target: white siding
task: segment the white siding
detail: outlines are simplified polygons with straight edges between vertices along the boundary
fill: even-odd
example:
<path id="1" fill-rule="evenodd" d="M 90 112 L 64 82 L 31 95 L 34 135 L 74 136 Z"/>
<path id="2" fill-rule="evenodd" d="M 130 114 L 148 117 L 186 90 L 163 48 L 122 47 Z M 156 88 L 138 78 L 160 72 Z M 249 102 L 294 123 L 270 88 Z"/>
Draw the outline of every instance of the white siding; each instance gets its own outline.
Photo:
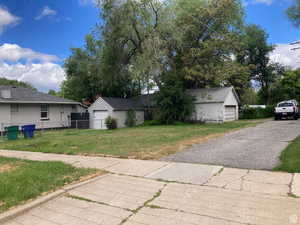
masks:
<path id="1" fill-rule="evenodd" d="M 137 125 L 143 124 L 144 122 L 144 111 L 136 111 L 136 113 Z"/>
<path id="2" fill-rule="evenodd" d="M 4 129 L 4 123 L 10 122 L 11 120 L 11 113 L 10 104 L 0 104 L 0 131 L 3 131 Z"/>
<path id="3" fill-rule="evenodd" d="M 234 106 L 236 107 L 236 111 L 235 113 L 236 117 L 235 120 L 238 120 L 239 116 L 239 109 L 238 104 L 239 104 L 237 99 L 233 91 L 231 91 L 226 98 L 224 104 L 224 109 L 227 106 Z M 226 121 L 225 114 L 224 115 L 224 121 Z"/>
<path id="4" fill-rule="evenodd" d="M 18 112 L 11 112 L 10 108 L 10 104 L 0 104 L 0 120 L 2 128 L 6 126 L 14 125 L 18 125 L 20 126 L 28 124 L 35 124 L 37 128 L 54 128 L 65 127 L 69 126 L 69 118 L 72 111 L 72 105 L 49 104 L 49 112 L 48 114 L 49 120 L 41 120 L 41 104 L 18 104 Z"/>
<path id="5" fill-rule="evenodd" d="M 118 128 L 122 128 L 127 126 L 125 124 L 127 117 L 127 111 L 115 111 L 110 115 L 113 117 L 117 119 L 118 127 Z M 137 120 L 136 125 L 139 125 L 143 123 L 144 121 L 144 112 L 142 111 L 135 111 L 136 113 L 136 118 Z"/>
<path id="6" fill-rule="evenodd" d="M 107 111 L 108 115 L 112 115 L 113 110 L 110 105 L 105 102 L 102 98 L 98 98 L 88 109 L 88 111 L 90 114 L 90 128 L 93 129 L 100 129 L 94 124 L 104 124 L 105 121 L 104 120 L 106 119 L 100 120 L 96 118 L 95 117 L 95 111 Z"/>
<path id="7" fill-rule="evenodd" d="M 197 120 L 195 121 L 212 122 L 222 122 L 223 120 L 223 104 L 221 103 L 199 103 L 195 104 L 195 114 L 193 115 L 193 119 Z"/>
<path id="8" fill-rule="evenodd" d="M 117 119 L 117 123 L 119 129 L 120 128 L 126 127 L 125 123 L 127 116 L 127 111 L 113 111 L 111 115 L 112 117 Z"/>

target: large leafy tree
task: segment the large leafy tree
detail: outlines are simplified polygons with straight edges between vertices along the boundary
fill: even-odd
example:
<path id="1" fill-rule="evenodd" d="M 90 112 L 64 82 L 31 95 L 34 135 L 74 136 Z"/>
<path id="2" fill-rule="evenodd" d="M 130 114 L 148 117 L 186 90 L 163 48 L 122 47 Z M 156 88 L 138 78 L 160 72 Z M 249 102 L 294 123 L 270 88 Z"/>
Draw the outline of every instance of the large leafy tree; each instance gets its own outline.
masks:
<path id="1" fill-rule="evenodd" d="M 281 78 L 277 80 L 277 82 L 272 86 L 271 91 L 271 95 L 272 103 L 274 104 L 284 100 L 291 99 L 295 99 L 299 101 L 300 101 L 300 69 L 294 71 L 290 70 L 285 72 Z"/>
<path id="2" fill-rule="evenodd" d="M 0 85 L 9 86 L 23 87 L 28 88 L 35 90 L 37 89 L 35 88 L 30 84 L 29 83 L 20 81 L 7 79 L 2 77 L 0 77 Z"/>
<path id="3" fill-rule="evenodd" d="M 98 95 L 116 97 L 130 97 L 135 91 L 139 92 L 139 88 L 132 80 L 126 72 L 122 73 L 119 69 L 120 66 L 116 63 L 118 60 L 118 48 L 110 45 L 103 47 L 102 41 L 97 39 L 92 35 L 86 35 L 86 45 L 82 48 L 72 48 L 72 55 L 65 61 L 65 66 L 67 74 L 66 81 L 63 82 L 61 94 L 65 97 L 80 101 L 84 99 L 94 100 L 94 97 Z"/>
<path id="4" fill-rule="evenodd" d="M 294 4 L 290 7 L 288 8 L 286 12 L 289 18 L 297 28 L 298 27 L 300 26 L 300 0 L 294 0 Z"/>
<path id="5" fill-rule="evenodd" d="M 274 46 L 268 44 L 267 40 L 268 36 L 266 32 L 257 25 L 250 25 L 245 27 L 245 33 L 243 39 L 243 44 L 241 49 L 237 55 L 237 61 L 243 65 L 248 66 L 250 73 L 248 83 L 251 82 L 255 86 L 260 89 L 261 103 L 265 104 L 269 104 L 271 100 L 270 97 L 270 90 L 275 81 L 281 76 L 285 68 L 279 64 L 273 63 L 270 61 L 269 54 L 274 50 Z"/>

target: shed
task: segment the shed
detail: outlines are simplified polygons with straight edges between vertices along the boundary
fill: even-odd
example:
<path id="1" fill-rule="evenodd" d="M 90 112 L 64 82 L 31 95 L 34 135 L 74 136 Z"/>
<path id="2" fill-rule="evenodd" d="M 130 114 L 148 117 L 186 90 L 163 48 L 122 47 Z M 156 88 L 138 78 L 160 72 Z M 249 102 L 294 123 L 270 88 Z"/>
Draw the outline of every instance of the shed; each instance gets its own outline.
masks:
<path id="1" fill-rule="evenodd" d="M 142 104 L 138 101 L 131 99 L 118 98 L 106 97 L 100 97 L 89 107 L 90 119 L 90 127 L 93 129 L 106 129 L 105 123 L 105 119 L 109 116 L 117 119 L 118 128 L 125 127 L 125 123 L 127 118 L 127 112 L 130 110 L 134 110 L 136 115 L 136 124 L 142 124 L 144 121 L 144 108 Z"/>
<path id="2" fill-rule="evenodd" d="M 239 116 L 239 104 L 240 100 L 236 92 L 233 87 L 222 87 L 220 88 L 216 88 L 194 89 L 189 89 L 188 93 L 195 98 L 195 111 L 191 119 L 196 121 L 211 122 L 224 122 L 238 120 Z"/>

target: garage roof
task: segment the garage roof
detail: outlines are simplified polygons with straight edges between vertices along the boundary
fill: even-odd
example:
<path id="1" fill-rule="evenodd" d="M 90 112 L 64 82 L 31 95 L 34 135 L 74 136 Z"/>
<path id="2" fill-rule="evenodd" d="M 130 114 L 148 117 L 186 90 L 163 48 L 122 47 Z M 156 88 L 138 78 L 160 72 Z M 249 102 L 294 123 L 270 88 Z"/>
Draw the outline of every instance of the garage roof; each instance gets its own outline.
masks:
<path id="1" fill-rule="evenodd" d="M 219 88 L 213 88 L 193 89 L 189 89 L 187 92 L 191 95 L 196 98 L 196 103 L 224 103 L 228 95 L 231 91 L 233 92 L 238 102 L 239 102 L 239 100 L 238 96 L 233 87 L 221 87 Z"/>
<path id="2" fill-rule="evenodd" d="M 118 98 L 108 97 L 102 97 L 103 100 L 107 103 L 115 110 L 122 111 L 126 111 L 131 109 L 136 110 L 143 110 L 144 108 L 142 104 L 138 101 L 131 99 Z"/>

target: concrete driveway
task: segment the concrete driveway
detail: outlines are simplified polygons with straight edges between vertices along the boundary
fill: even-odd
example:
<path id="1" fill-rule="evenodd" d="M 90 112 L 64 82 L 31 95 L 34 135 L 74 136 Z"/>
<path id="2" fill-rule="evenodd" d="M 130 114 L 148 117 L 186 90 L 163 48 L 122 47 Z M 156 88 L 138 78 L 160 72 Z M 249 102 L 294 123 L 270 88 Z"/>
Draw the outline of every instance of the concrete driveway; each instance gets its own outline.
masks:
<path id="1" fill-rule="evenodd" d="M 300 121 L 288 120 L 282 121 L 269 121 L 254 127 L 244 129 L 231 133 L 219 138 L 210 140 L 204 143 L 194 145 L 186 150 L 164 158 L 162 160 L 170 161 L 196 163 L 220 165 L 237 168 L 254 169 L 264 169 L 269 170 L 278 165 L 280 153 L 288 146 L 289 142 L 293 140 L 300 135 Z"/>

